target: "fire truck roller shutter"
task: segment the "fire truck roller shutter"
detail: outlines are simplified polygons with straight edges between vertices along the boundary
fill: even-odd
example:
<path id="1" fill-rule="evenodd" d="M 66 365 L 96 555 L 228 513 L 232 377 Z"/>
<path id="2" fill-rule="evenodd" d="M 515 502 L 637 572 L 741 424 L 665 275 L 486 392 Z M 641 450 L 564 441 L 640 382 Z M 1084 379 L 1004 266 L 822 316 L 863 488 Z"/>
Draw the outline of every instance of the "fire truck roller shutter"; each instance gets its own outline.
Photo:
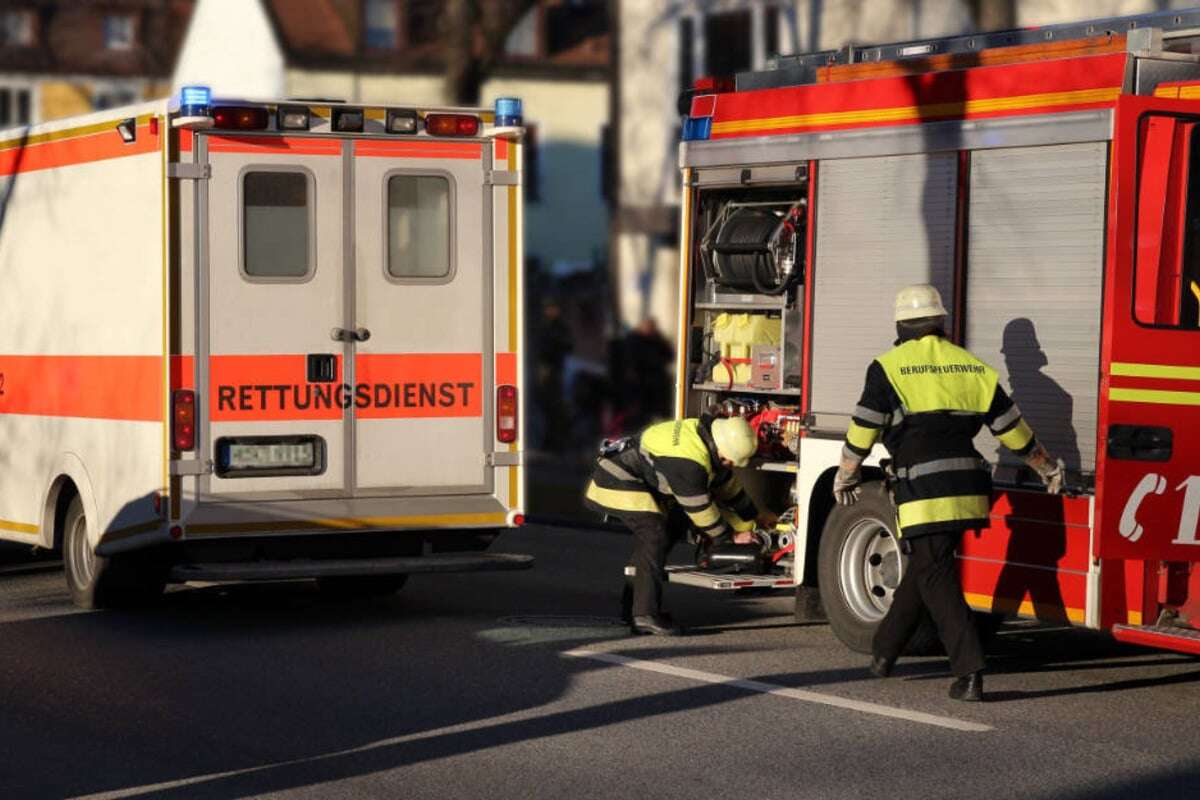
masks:
<path id="1" fill-rule="evenodd" d="M 968 230 L 966 347 L 994 368 L 1031 427 L 1052 455 L 1063 458 L 1070 471 L 1094 472 L 1101 296 L 1104 252 L 1107 145 L 1094 143 L 978 151 L 972 154 Z M 987 459 L 1016 467 L 1021 461 L 984 431 L 975 444 Z"/>
<path id="2" fill-rule="evenodd" d="M 956 153 L 822 161 L 817 185 L 812 376 L 812 407 L 818 426 L 844 429 L 860 393 L 864 368 L 894 341 L 893 303 L 897 291 L 908 284 L 933 284 L 948 301 L 954 297 L 953 284 L 958 163 Z"/>

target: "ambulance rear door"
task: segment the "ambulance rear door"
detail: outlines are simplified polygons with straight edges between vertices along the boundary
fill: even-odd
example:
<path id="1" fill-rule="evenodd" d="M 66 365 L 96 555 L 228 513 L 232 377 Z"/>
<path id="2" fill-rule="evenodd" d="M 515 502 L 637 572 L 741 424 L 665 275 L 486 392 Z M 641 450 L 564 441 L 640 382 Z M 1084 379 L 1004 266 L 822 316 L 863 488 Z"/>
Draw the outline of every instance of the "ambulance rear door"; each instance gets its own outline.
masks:
<path id="1" fill-rule="evenodd" d="M 353 294 L 356 401 L 352 410 L 353 485 L 356 495 L 422 495 L 483 494 L 492 492 L 493 472 L 486 463 L 493 446 L 494 377 L 491 192 L 484 179 L 490 172 L 491 144 L 476 140 L 417 139 L 356 139 L 351 155 L 355 276 L 348 288 Z"/>
<path id="2" fill-rule="evenodd" d="M 198 301 L 201 324 L 197 363 L 200 448 L 213 463 L 213 473 L 202 478 L 201 493 L 231 499 L 246 497 L 287 499 L 344 495 L 349 489 L 347 406 L 353 398 L 344 366 L 354 347 L 346 333 L 345 286 L 351 275 L 346 253 L 345 140 L 329 137 L 229 132 L 197 134 L 198 161 L 209 164 L 210 174 L 201 191 L 201 238 L 206 249 Z"/>

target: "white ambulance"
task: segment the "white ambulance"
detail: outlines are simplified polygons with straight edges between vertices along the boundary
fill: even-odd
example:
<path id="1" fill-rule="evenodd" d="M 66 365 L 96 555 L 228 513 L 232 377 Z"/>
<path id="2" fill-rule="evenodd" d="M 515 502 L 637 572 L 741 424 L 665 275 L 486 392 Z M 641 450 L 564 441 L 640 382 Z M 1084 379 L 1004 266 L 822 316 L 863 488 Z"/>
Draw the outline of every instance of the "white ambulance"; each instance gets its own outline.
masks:
<path id="1" fill-rule="evenodd" d="M 483 552 L 500 530 L 523 523 L 523 475 L 520 431 L 522 370 L 521 109 L 516 98 L 500 99 L 495 110 L 353 105 L 327 101 L 224 101 L 195 86 L 176 97 L 0 134 L 0 320 L 0 537 L 62 551 L 72 598 L 84 608 L 123 602 L 159 593 L 166 582 L 316 578 L 334 592 L 382 592 L 397 589 L 408 573 L 526 568 L 529 557 Z"/>

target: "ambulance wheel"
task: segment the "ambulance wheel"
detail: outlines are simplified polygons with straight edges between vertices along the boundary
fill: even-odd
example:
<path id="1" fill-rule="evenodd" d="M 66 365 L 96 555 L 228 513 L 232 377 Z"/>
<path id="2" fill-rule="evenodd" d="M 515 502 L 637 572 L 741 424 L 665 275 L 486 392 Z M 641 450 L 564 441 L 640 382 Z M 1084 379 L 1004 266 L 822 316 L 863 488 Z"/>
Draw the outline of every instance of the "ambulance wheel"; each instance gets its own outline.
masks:
<path id="1" fill-rule="evenodd" d="M 161 594 L 165 586 L 166 578 L 165 566 L 155 561 L 153 555 L 146 553 L 134 553 L 107 558 L 97 555 L 87 536 L 87 522 L 81 499 L 77 496 L 71 500 L 64 518 L 62 547 L 65 576 L 74 604 L 80 608 L 93 609 L 136 604 L 146 602 Z"/>
<path id="2" fill-rule="evenodd" d="M 863 483 L 861 498 L 851 506 L 836 505 L 827 517 L 819 545 L 818 574 L 822 604 L 832 629 L 837 638 L 853 651 L 870 654 L 875 630 L 890 607 L 893 594 L 899 583 L 907 559 L 901 553 L 894 534 L 895 510 L 882 482 Z M 928 655 L 940 652 L 941 648 L 932 620 L 927 615 L 905 649 L 907 655 Z"/>
<path id="3" fill-rule="evenodd" d="M 407 582 L 408 574 L 391 575 L 337 576 L 317 578 L 318 589 L 324 594 L 335 599 L 345 599 L 386 596 L 399 592 Z"/>

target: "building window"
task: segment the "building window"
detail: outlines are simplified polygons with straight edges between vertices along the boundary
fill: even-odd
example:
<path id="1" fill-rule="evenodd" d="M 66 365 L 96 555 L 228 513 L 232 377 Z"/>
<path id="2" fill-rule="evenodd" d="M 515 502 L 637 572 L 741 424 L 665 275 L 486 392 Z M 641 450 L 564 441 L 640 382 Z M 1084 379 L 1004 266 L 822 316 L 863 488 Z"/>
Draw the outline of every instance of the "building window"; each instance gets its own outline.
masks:
<path id="1" fill-rule="evenodd" d="M 779 55 L 781 51 L 780 42 L 780 11 L 778 7 L 771 6 L 763 10 L 763 28 L 764 46 L 763 50 L 765 58 L 769 59 Z"/>
<path id="2" fill-rule="evenodd" d="M 34 12 L 27 10 L 17 10 L 15 11 L 6 11 L 0 14 L 0 44 L 7 47 L 28 47 L 34 45 Z"/>
<path id="3" fill-rule="evenodd" d="M 139 99 L 139 94 L 135 89 L 121 86 L 103 86 L 93 89 L 92 100 L 93 109 L 104 110 L 136 103 Z"/>
<path id="4" fill-rule="evenodd" d="M 387 182 L 387 272 L 390 277 L 400 279 L 447 279 L 451 273 L 451 191 L 449 178 L 433 175 L 393 175 Z"/>
<path id="5" fill-rule="evenodd" d="M 747 10 L 707 15 L 704 20 L 705 50 L 707 63 L 706 74 L 714 76 L 726 77 L 751 69 L 753 57 L 752 36 L 752 12 Z"/>
<path id="6" fill-rule="evenodd" d="M 311 239 L 313 208 L 310 199 L 311 176 L 305 172 L 275 171 L 253 171 L 243 175 L 242 196 L 243 209 L 242 228 L 243 272 L 252 279 L 291 280 L 307 278 L 312 272 Z"/>
<path id="7" fill-rule="evenodd" d="M 31 92 L 28 88 L 6 87 L 0 87 L 0 128 L 29 125 L 33 122 L 31 108 Z"/>
<path id="8" fill-rule="evenodd" d="M 133 16 L 127 15 L 110 14 L 105 16 L 103 22 L 103 31 L 104 47 L 109 50 L 128 50 L 133 48 L 135 41 L 135 21 Z"/>
<path id="9" fill-rule="evenodd" d="M 396 0 L 367 0 L 365 11 L 366 24 L 365 29 L 365 42 L 367 47 L 375 49 L 394 49 L 397 44 L 397 30 L 398 20 Z"/>

